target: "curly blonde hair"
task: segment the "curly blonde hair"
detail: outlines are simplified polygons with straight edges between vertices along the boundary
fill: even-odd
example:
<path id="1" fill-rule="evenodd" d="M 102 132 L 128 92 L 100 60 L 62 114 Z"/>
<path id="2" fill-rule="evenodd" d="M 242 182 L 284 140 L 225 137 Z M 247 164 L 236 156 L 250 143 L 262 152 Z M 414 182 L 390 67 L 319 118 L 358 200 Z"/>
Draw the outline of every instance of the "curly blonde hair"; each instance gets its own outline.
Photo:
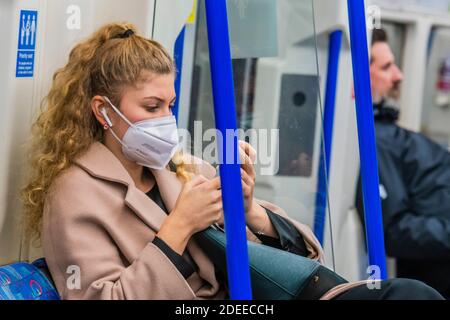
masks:
<path id="1" fill-rule="evenodd" d="M 68 63 L 54 74 L 51 89 L 42 102 L 40 114 L 33 125 L 30 146 L 31 175 L 21 195 L 24 205 L 24 219 L 26 235 L 31 239 L 41 240 L 43 210 L 47 191 L 57 176 L 72 165 L 74 160 L 89 149 L 94 142 L 103 140 L 103 129 L 94 116 L 90 106 L 91 98 L 96 95 L 107 96 L 118 105 L 124 88 L 135 84 L 141 80 L 142 71 L 146 70 L 156 74 L 166 74 L 175 73 L 176 69 L 173 59 L 159 43 L 139 36 L 134 25 L 126 23 L 122 24 L 114 24 L 104 25 L 89 38 L 75 46 L 70 53 Z M 191 168 L 183 161 L 184 155 L 179 151 L 172 159 L 172 166 L 183 180 L 189 180 Z M 121 36 L 129 29 L 135 33 L 128 37 Z"/>

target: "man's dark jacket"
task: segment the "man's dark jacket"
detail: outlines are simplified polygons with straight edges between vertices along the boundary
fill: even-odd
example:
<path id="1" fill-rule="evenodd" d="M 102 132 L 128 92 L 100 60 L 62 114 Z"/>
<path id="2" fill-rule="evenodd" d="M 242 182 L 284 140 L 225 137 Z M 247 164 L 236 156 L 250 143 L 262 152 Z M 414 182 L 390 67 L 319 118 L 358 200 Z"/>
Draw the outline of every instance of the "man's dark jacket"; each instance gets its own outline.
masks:
<path id="1" fill-rule="evenodd" d="M 374 106 L 376 138 L 385 239 L 387 254 L 397 259 L 397 277 L 418 279 L 435 288 L 450 299 L 450 155 L 449 151 L 419 133 L 415 133 L 399 127 L 395 124 L 398 114 L 394 109 L 386 107 L 381 104 Z M 360 185 L 357 200 L 358 211 L 363 219 L 362 199 Z"/>

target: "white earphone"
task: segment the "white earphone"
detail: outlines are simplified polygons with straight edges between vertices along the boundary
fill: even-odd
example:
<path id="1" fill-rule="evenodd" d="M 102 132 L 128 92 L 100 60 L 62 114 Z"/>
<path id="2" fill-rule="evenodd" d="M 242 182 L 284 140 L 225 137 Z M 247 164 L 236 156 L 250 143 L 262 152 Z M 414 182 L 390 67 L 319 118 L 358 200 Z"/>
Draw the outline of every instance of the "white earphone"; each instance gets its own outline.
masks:
<path id="1" fill-rule="evenodd" d="M 106 112 L 106 109 L 105 108 L 101 108 L 100 112 L 103 116 L 109 127 L 112 127 L 113 125 L 111 121 Z"/>

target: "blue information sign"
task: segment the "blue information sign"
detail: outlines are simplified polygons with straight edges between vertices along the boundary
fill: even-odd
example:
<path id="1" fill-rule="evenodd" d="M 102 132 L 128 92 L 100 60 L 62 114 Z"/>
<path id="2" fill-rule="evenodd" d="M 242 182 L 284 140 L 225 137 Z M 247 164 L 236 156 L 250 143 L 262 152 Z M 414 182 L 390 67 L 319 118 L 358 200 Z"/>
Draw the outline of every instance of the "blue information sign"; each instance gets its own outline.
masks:
<path id="1" fill-rule="evenodd" d="M 18 47 L 16 67 L 16 77 L 33 77 L 34 73 L 34 64 L 36 44 L 36 38 L 38 22 L 38 12 L 30 10 L 20 10 L 20 17 L 18 37 Z"/>

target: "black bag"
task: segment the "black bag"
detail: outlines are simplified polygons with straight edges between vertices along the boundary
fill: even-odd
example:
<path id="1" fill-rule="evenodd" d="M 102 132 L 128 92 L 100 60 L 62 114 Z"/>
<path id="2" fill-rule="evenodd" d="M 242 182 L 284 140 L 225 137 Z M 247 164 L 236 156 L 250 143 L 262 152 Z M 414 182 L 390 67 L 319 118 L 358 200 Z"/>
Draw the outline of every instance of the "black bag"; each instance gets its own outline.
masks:
<path id="1" fill-rule="evenodd" d="M 347 281 L 332 271 L 313 260 L 305 257 L 257 243 L 247 240 L 250 269 L 250 273 L 253 299 L 260 300 L 317 300 L 332 288 L 340 284 L 347 283 Z M 223 232 L 211 227 L 195 235 L 198 244 L 213 262 L 218 270 L 226 276 L 226 237 Z"/>

